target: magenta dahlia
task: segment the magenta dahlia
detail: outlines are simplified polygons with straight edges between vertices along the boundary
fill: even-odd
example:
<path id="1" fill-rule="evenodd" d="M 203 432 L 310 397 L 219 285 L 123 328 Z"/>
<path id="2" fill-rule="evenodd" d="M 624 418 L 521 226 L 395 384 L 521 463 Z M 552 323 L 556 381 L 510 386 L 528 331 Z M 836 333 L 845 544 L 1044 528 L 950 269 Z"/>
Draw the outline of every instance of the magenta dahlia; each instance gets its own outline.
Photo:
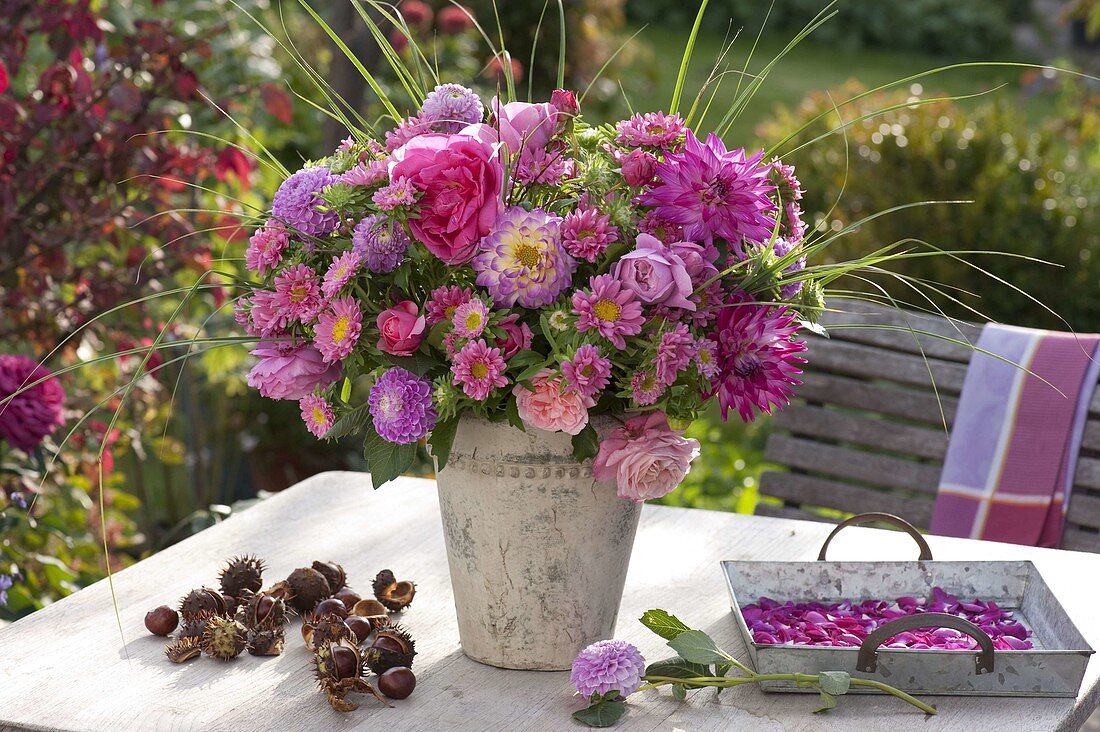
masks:
<path id="1" fill-rule="evenodd" d="M 58 380 L 52 377 L 50 371 L 30 358 L 22 355 L 0 354 L 0 436 L 20 450 L 30 451 L 64 422 L 62 410 L 65 399 L 65 394 Z"/>
<path id="2" fill-rule="evenodd" d="M 327 206 L 319 194 L 327 187 L 339 181 L 338 177 L 331 172 L 329 168 L 322 166 L 316 166 L 301 169 L 293 174 L 281 184 L 272 200 L 272 217 L 287 228 L 300 232 L 309 236 L 323 236 L 335 230 L 339 224 L 339 215 Z"/>

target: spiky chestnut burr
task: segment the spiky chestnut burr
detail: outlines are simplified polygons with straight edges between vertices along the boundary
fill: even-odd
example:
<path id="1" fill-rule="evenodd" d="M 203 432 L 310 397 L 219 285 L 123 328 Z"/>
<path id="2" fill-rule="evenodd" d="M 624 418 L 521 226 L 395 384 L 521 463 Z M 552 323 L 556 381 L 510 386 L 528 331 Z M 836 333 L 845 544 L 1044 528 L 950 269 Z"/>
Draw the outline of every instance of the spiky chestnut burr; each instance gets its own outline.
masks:
<path id="1" fill-rule="evenodd" d="M 228 560 L 226 566 L 219 572 L 219 581 L 222 592 L 227 595 L 239 598 L 243 590 L 252 593 L 258 592 L 262 586 L 262 574 L 265 568 L 264 561 L 253 555 L 246 555 L 234 557 Z"/>
<path id="2" fill-rule="evenodd" d="M 217 659 L 227 661 L 238 656 L 248 644 L 248 630 L 244 625 L 235 620 L 221 616 L 215 616 L 209 620 L 203 634 L 202 641 L 202 650 L 205 654 Z"/>
<path id="3" fill-rule="evenodd" d="M 201 639 L 209 620 L 217 615 L 210 612 L 202 612 L 190 619 L 186 619 L 180 624 L 177 639 L 190 638 Z"/>
<path id="4" fill-rule="evenodd" d="M 359 705 L 345 699 L 350 692 L 369 693 L 385 705 L 391 706 L 366 679 L 367 673 L 360 650 L 352 644 L 344 642 L 327 642 L 317 647 L 313 657 L 313 668 L 320 689 L 326 696 L 330 704 L 335 711 L 346 712 L 357 709 Z"/>
<path id="5" fill-rule="evenodd" d="M 283 653 L 285 642 L 285 632 L 281 627 L 275 630 L 266 630 L 254 633 L 249 641 L 248 650 L 250 654 L 258 656 L 275 656 Z"/>
<path id="6" fill-rule="evenodd" d="M 280 597 L 265 593 L 260 593 L 252 596 L 247 605 L 242 606 L 237 615 L 237 620 L 241 622 L 253 632 L 282 629 L 287 621 L 287 611 L 285 601 Z"/>
<path id="7" fill-rule="evenodd" d="M 180 613 L 186 621 L 192 620 L 203 614 L 224 615 L 228 608 L 225 598 L 218 591 L 204 587 L 189 591 L 180 601 Z"/>
<path id="8" fill-rule="evenodd" d="M 342 566 L 333 562 L 328 562 L 314 561 L 311 566 L 315 570 L 321 573 L 325 578 L 330 588 L 331 593 L 335 593 L 346 586 L 347 578 L 346 572 Z"/>
<path id="9" fill-rule="evenodd" d="M 312 622 L 304 621 L 302 627 L 303 640 L 308 649 L 314 651 L 325 643 L 331 643 L 354 638 L 355 636 L 341 617 L 336 615 L 328 615 L 317 619 L 313 619 Z"/>
<path id="10" fill-rule="evenodd" d="M 409 581 L 397 581 L 394 574 L 391 570 L 383 569 L 376 577 L 372 584 L 372 588 L 377 599 L 391 611 L 397 612 L 410 605 L 415 595 L 415 584 Z"/>
<path id="11" fill-rule="evenodd" d="M 381 674 L 390 669 L 398 666 L 411 667 L 413 658 L 416 654 L 414 642 L 408 632 L 398 625 L 390 625 L 376 631 L 375 638 L 365 654 L 366 663 L 374 673 Z"/>
<path id="12" fill-rule="evenodd" d="M 200 639 L 196 637 L 181 637 L 166 646 L 165 653 L 168 659 L 174 663 L 182 663 L 197 657 L 201 654 L 201 646 Z"/>
<path id="13" fill-rule="evenodd" d="M 291 573 L 286 580 L 290 594 L 287 600 L 295 609 L 302 613 L 310 612 L 321 600 L 331 596 L 332 592 L 324 575 L 312 568 L 298 568 Z"/>

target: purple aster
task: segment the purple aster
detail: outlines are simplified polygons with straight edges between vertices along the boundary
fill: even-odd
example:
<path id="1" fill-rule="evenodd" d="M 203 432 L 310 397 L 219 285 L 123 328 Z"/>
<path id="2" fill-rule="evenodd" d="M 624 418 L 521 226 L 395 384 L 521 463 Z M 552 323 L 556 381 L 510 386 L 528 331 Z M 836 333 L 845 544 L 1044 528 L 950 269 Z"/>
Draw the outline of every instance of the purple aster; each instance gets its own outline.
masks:
<path id="1" fill-rule="evenodd" d="M 752 302 L 747 294 L 741 293 L 720 312 L 714 331 L 709 336 L 717 345 L 717 360 L 719 372 L 709 396 L 718 395 L 724 421 L 731 407 L 735 407 L 744 422 L 754 421 L 756 409 L 767 414 L 788 404 L 793 391 L 792 387 L 802 383 L 796 378 L 801 372 L 799 365 L 807 361 L 799 354 L 806 350 L 805 342 L 792 340 L 799 327 L 795 321 L 796 313 L 788 308 Z"/>
<path id="2" fill-rule="evenodd" d="M 416 442 L 427 435 L 436 424 L 437 413 L 432 401 L 432 388 L 431 383 L 400 367 L 392 367 L 380 376 L 371 389 L 368 399 L 369 408 L 375 429 L 382 438 L 392 443 L 405 444 Z"/>
<path id="3" fill-rule="evenodd" d="M 323 189 L 338 182 L 338 176 L 334 175 L 327 167 L 317 166 L 302 169 L 293 174 L 282 183 L 275 194 L 272 204 L 272 216 L 286 227 L 309 236 L 323 236 L 335 230 L 340 220 L 337 212 L 327 208 L 327 204 L 319 196 Z"/>
<path id="4" fill-rule="evenodd" d="M 389 175 L 388 168 L 389 161 L 385 158 L 365 163 L 359 163 L 339 176 L 338 182 L 346 185 L 367 187 L 375 185 L 388 179 Z"/>
<path id="5" fill-rule="evenodd" d="M 334 422 L 334 415 L 330 405 L 323 397 L 311 394 L 302 398 L 299 402 L 302 418 L 309 432 L 318 438 L 322 438 L 331 428 Z"/>
<path id="6" fill-rule="evenodd" d="M 276 224 L 263 226 L 256 230 L 250 238 L 245 260 L 248 269 L 262 275 L 272 270 L 281 262 L 283 253 L 289 245 L 289 233 L 282 227 Z"/>
<path id="7" fill-rule="evenodd" d="M 563 362 L 561 368 L 567 387 L 587 398 L 594 398 L 605 389 L 610 380 L 612 364 L 609 360 L 601 355 L 598 347 L 590 344 L 585 344 L 578 347 L 571 360 Z"/>
<path id="8" fill-rule="evenodd" d="M 684 149 L 668 155 L 657 167 L 658 185 L 640 195 L 638 201 L 644 205 L 654 207 L 659 216 L 683 226 L 685 240 L 712 243 L 715 237 L 726 239 L 740 255 L 743 241 L 762 242 L 770 238 L 775 221 L 767 215 L 776 209 L 769 195 L 775 189 L 768 181 L 770 166 L 761 164 L 763 150 L 747 158 L 743 149 L 728 151 L 719 137 L 711 132 L 705 144 L 688 131 Z"/>
<path id="9" fill-rule="evenodd" d="M 283 269 L 274 281 L 275 289 L 272 304 L 278 309 L 280 320 L 291 321 L 296 320 L 306 325 L 316 317 L 322 306 L 321 294 L 315 270 L 303 263 Z"/>
<path id="10" fill-rule="evenodd" d="M 635 114 L 630 119 L 621 121 L 616 126 L 617 133 L 616 142 L 631 147 L 650 146 L 668 150 L 672 148 L 687 129 L 682 118 L 677 114 L 666 115 L 662 112 L 652 112 L 644 114 Z"/>
<path id="11" fill-rule="evenodd" d="M 13 584 L 13 581 L 11 576 L 4 574 L 0 574 L 0 606 L 6 606 L 8 601 L 7 590 L 11 588 Z"/>
<path id="12" fill-rule="evenodd" d="M 459 338 L 477 338 L 485 329 L 488 318 L 488 307 L 479 299 L 473 299 L 455 308 L 452 320 L 454 331 Z"/>
<path id="13" fill-rule="evenodd" d="M 566 215 L 561 226 L 561 236 L 563 245 L 572 256 L 594 263 L 608 246 L 619 240 L 619 232 L 616 226 L 611 225 L 609 216 L 592 207 L 582 207 Z"/>
<path id="14" fill-rule="evenodd" d="M 372 201 L 384 211 L 390 211 L 398 207 L 412 205 L 416 200 L 416 190 L 409 179 L 401 178 L 381 188 L 373 194 Z"/>
<path id="15" fill-rule="evenodd" d="M 332 301 L 329 308 L 320 313 L 316 327 L 314 343 L 326 363 L 334 363 L 342 360 L 350 354 L 360 337 L 362 325 L 362 312 L 358 303 L 353 297 L 342 297 Z"/>
<path id="16" fill-rule="evenodd" d="M 404 259 L 411 240 L 399 222 L 379 214 L 366 217 L 355 226 L 352 237 L 353 250 L 362 260 L 368 270 L 375 273 L 387 273 L 394 270 Z"/>
<path id="17" fill-rule="evenodd" d="M 484 115 L 484 106 L 477 94 L 471 90 L 458 84 L 449 83 L 440 85 L 427 95 L 422 106 L 422 114 L 434 123 L 434 128 L 441 132 L 451 134 L 458 132 L 468 125 L 481 122 Z"/>
<path id="18" fill-rule="evenodd" d="M 507 307 L 517 304 L 527 308 L 538 308 L 552 303 L 569 285 L 578 263 L 562 248 L 559 231 L 562 219 L 539 209 L 528 211 L 520 207 L 513 207 L 504 213 L 496 222 L 491 233 L 481 243 L 482 251 L 473 258 L 472 265 L 477 274 L 476 283 L 487 289 L 497 307 Z"/>
<path id="19" fill-rule="evenodd" d="M 361 264 L 361 257 L 353 251 L 348 251 L 335 258 L 324 276 L 321 287 L 322 293 L 326 298 L 331 298 L 338 294 L 356 274 Z"/>
<path id="20" fill-rule="evenodd" d="M 674 383 L 679 373 L 687 368 L 694 355 L 694 339 L 685 324 L 679 323 L 672 330 L 662 333 L 658 345 L 656 361 L 656 377 L 663 385 L 668 386 Z"/>
<path id="21" fill-rule="evenodd" d="M 575 292 L 572 297 L 573 313 L 578 316 L 576 327 L 579 332 L 595 330 L 619 349 L 625 349 L 626 345 L 624 336 L 640 334 L 644 321 L 641 304 L 633 291 L 623 286 L 613 275 L 606 274 L 592 277 L 590 281 L 590 290 Z"/>
<path id="22" fill-rule="evenodd" d="M 452 369 L 454 385 L 461 386 L 467 396 L 478 401 L 484 401 L 495 387 L 507 386 L 507 378 L 503 375 L 506 367 L 500 348 L 490 347 L 483 338 L 466 344 L 454 355 Z"/>
<path id="23" fill-rule="evenodd" d="M 2 354 L 0 358 L 0 436 L 13 446 L 26 452 L 32 450 L 47 436 L 53 433 L 64 421 L 62 412 L 66 394 L 57 379 L 51 376 L 51 372 L 31 358 L 21 355 Z"/>
<path id="24" fill-rule="evenodd" d="M 773 250 L 776 257 L 782 258 L 801 249 L 800 245 L 795 241 L 783 238 L 777 238 L 774 243 Z M 803 281 L 798 280 L 788 282 L 780 286 L 780 296 L 784 299 L 790 299 L 794 297 L 802 290 Z M 803 270 L 806 265 L 806 255 L 800 255 L 787 265 L 781 272 L 791 274 Z"/>
<path id="25" fill-rule="evenodd" d="M 640 406 L 647 406 L 656 403 L 666 391 L 666 387 L 658 378 L 655 372 L 650 370 L 643 370 L 635 373 L 631 378 L 632 400 Z"/>
<path id="26" fill-rule="evenodd" d="M 583 650 L 573 662 L 570 680 L 584 698 L 589 699 L 595 694 L 606 695 L 610 692 L 617 691 L 623 696 L 628 696 L 640 687 L 646 666 L 645 659 L 637 648 L 631 644 L 621 640 L 607 640 L 594 643 Z"/>
<path id="27" fill-rule="evenodd" d="M 473 289 L 456 286 L 441 286 L 432 291 L 425 306 L 425 316 L 429 325 L 434 325 L 439 322 L 452 320 L 456 309 L 473 298 Z"/>

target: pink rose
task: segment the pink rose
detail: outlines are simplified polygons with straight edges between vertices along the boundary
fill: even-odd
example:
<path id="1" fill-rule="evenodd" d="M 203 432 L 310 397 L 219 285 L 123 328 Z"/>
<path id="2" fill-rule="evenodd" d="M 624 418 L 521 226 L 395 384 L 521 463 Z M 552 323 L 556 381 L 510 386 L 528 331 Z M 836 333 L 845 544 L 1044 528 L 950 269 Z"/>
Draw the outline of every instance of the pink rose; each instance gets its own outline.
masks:
<path id="1" fill-rule="evenodd" d="M 501 349 L 503 358 L 510 359 L 520 351 L 529 349 L 532 343 L 533 335 L 529 326 L 524 323 L 519 323 L 519 314 L 511 314 L 500 321 L 499 326 L 505 330 L 505 337 L 496 339 L 496 347 Z"/>
<path id="2" fill-rule="evenodd" d="M 558 118 L 558 111 L 551 103 L 533 103 L 514 102 L 501 105 L 498 98 L 494 97 L 490 105 L 494 120 L 492 124 L 474 124 L 463 129 L 462 134 L 471 135 L 488 144 L 504 143 L 511 155 L 518 155 L 524 147 L 533 150 L 545 148 L 557 130 Z"/>
<path id="3" fill-rule="evenodd" d="M 670 429 L 664 412 L 656 411 L 628 419 L 623 427 L 616 429 L 601 441 L 593 466 L 593 475 L 599 480 L 615 480 L 617 484 L 617 496 L 638 502 L 662 497 L 675 489 L 690 470 L 690 464 L 699 453 L 698 440 L 684 438 L 680 433 Z"/>
<path id="4" fill-rule="evenodd" d="M 423 339 L 426 326 L 426 318 L 419 314 L 417 305 L 413 301 L 405 300 L 379 314 L 376 322 L 380 332 L 378 346 L 380 350 L 395 356 L 409 356 L 418 348 Z"/>
<path id="5" fill-rule="evenodd" d="M 651 154 L 637 147 L 622 158 L 621 163 L 622 174 L 625 181 L 629 186 L 640 187 L 650 184 L 655 176 L 657 165 L 657 159 Z"/>
<path id="6" fill-rule="evenodd" d="M 562 89 L 557 89 L 552 92 L 550 103 L 558 113 L 557 125 L 559 133 L 569 126 L 573 118 L 577 116 L 580 110 L 578 101 L 573 91 Z"/>
<path id="7" fill-rule="evenodd" d="M 697 307 L 687 299 L 693 293 L 693 284 L 684 262 L 673 250 L 656 238 L 648 234 L 638 234 L 635 250 L 623 256 L 615 265 L 612 274 L 628 288 L 634 291 L 642 301 L 652 304 L 659 304 L 694 311 Z"/>
<path id="8" fill-rule="evenodd" d="M 700 244 L 689 242 L 675 242 L 668 245 L 669 249 L 683 261 L 685 268 L 695 287 L 699 287 L 705 282 L 718 274 L 718 270 L 708 256 L 708 252 Z"/>
<path id="9" fill-rule="evenodd" d="M 274 399 L 297 400 L 312 393 L 317 386 L 326 387 L 335 382 L 341 375 L 341 368 L 336 364 L 327 364 L 320 353 L 312 344 L 295 345 L 278 341 L 261 341 L 251 355 L 259 357 L 259 361 L 251 370 L 247 378 L 248 385 L 259 390 L 261 395 Z"/>
<path id="10" fill-rule="evenodd" d="M 548 378 L 553 372 L 549 369 L 543 369 L 530 380 L 534 391 L 529 390 L 522 384 L 517 384 L 512 392 L 516 399 L 519 416 L 526 425 L 549 432 L 561 431 L 571 435 L 579 434 L 589 422 L 588 409 L 596 404 L 595 399 L 583 397 L 574 391 L 563 391 L 561 377 Z"/>
<path id="11" fill-rule="evenodd" d="M 390 174 L 392 180 L 406 178 L 420 194 L 416 207 L 417 218 L 409 219 L 409 226 L 416 237 L 434 254 L 446 263 L 452 265 L 466 263 L 473 257 L 480 239 L 488 234 L 503 209 L 502 195 L 504 172 L 492 146 L 467 135 L 424 134 L 414 138 L 393 153 Z"/>

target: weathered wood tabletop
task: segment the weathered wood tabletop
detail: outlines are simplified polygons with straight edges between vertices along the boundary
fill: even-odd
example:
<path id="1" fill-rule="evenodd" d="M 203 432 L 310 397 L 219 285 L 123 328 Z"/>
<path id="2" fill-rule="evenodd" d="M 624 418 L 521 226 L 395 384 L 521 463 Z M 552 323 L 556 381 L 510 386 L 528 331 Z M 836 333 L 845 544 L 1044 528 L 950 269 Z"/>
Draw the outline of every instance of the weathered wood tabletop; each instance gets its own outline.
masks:
<path id="1" fill-rule="evenodd" d="M 107 584 L 103 581 L 0 631 L 0 728 L 87 730 L 310 730 L 331 729 L 446 730 L 583 730 L 568 717 L 580 704 L 565 673 L 502 671 L 466 659 L 459 646 L 434 483 L 403 478 L 375 493 L 365 475 L 329 472 L 312 478 L 114 576 L 126 646 L 123 650 Z M 403 619 L 417 640 L 415 695 L 389 710 L 360 695 L 361 709 L 347 714 L 335 713 L 315 689 L 297 627 L 288 628 L 287 653 L 276 658 L 244 656 L 226 664 L 203 658 L 176 666 L 165 660 L 163 639 L 148 635 L 142 624 L 146 610 L 173 602 L 192 587 L 212 583 L 225 556 L 253 551 L 267 560 L 272 581 L 315 559 L 334 560 L 346 566 L 353 585 L 366 590 L 375 572 L 386 567 L 418 583 L 417 598 Z M 718 564 L 719 559 L 813 560 L 829 525 L 694 510 L 646 506 L 631 565 L 616 637 L 634 642 L 651 661 L 669 654 L 662 641 L 636 622 L 643 610 L 661 606 L 711 634 L 724 647 L 744 659 Z M 1100 702 L 1100 661 L 1093 657 L 1078 699 L 935 697 L 940 714 L 929 718 L 893 697 L 845 697 L 834 712 L 815 716 L 816 695 L 766 694 L 750 686 L 728 690 L 716 699 L 713 689 L 691 693 L 685 702 L 674 701 L 666 689 L 631 696 L 621 730 L 967 730 L 1076 730 Z M 1092 646 L 1100 649 L 1100 556 L 933 537 L 930 543 L 937 559 L 1032 559 Z M 830 559 L 909 559 L 915 552 L 910 539 L 901 533 L 855 528 L 841 533 L 830 549 Z"/>

